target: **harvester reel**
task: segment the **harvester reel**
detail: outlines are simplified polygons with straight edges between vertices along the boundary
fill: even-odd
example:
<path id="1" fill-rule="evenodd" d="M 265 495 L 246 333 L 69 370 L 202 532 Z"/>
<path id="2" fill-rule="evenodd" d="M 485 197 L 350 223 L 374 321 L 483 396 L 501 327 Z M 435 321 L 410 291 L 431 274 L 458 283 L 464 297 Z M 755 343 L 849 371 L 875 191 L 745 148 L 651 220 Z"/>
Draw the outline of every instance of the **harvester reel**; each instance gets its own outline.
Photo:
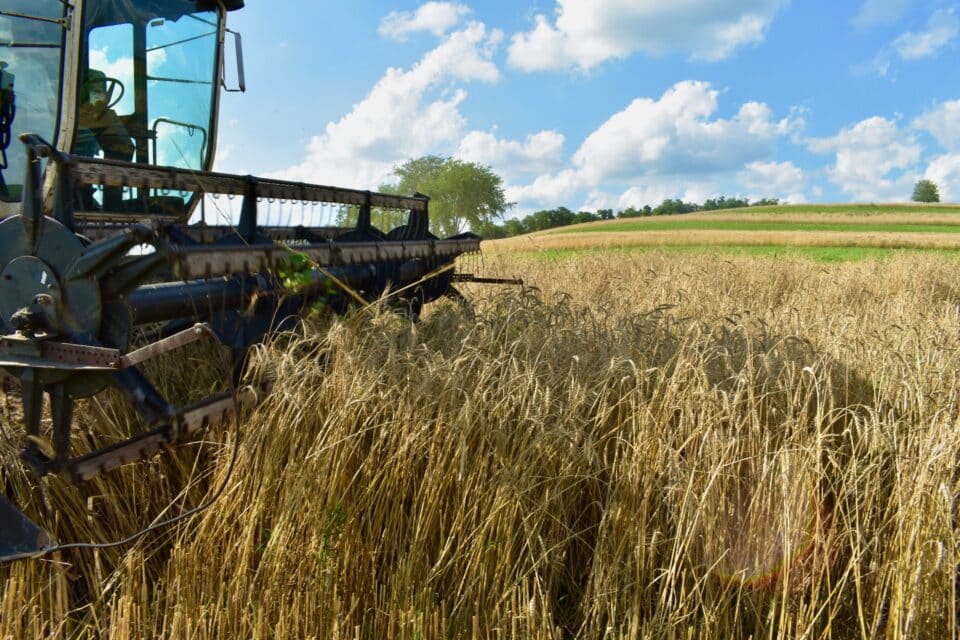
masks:
<path id="1" fill-rule="evenodd" d="M 76 272 L 75 266 L 84 253 L 84 242 L 56 220 L 45 218 L 31 246 L 30 234 L 23 217 L 13 216 L 0 222 L 0 329 L 5 334 L 21 333 L 26 336 L 56 337 L 71 343 L 98 344 L 101 333 L 102 305 L 100 286 L 93 275 Z M 76 371 L 43 368 L 37 370 L 41 385 L 67 384 L 69 397 L 87 397 L 102 388 L 104 380 L 91 385 L 90 375 L 80 377 Z M 23 370 L 18 367 L 7 367 L 12 375 L 21 379 Z"/>
<path id="2" fill-rule="evenodd" d="M 111 383 L 130 394 L 144 386 L 142 376 L 134 370 L 122 370 L 119 354 L 127 347 L 131 319 L 119 300 L 127 285 L 143 274 L 136 259 L 126 257 L 130 248 L 154 235 L 150 226 L 134 225 L 125 232 L 94 244 L 81 239 L 60 222 L 46 216 L 13 216 L 0 222 L 0 329 L 3 333 L 0 366 L 20 380 L 24 422 L 30 440 L 23 455 L 39 475 L 63 469 L 69 454 L 74 399 L 92 396 Z M 53 430 L 53 443 L 45 446 L 40 434 L 44 394 L 49 395 Z M 156 399 L 149 393 L 139 402 L 149 409 Z"/>

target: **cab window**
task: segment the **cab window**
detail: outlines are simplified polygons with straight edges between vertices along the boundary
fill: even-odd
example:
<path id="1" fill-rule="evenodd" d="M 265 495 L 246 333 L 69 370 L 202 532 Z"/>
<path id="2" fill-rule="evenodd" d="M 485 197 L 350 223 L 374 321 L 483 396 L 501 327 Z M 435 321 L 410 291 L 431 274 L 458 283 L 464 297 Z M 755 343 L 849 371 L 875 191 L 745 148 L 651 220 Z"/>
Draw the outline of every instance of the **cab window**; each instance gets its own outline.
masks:
<path id="1" fill-rule="evenodd" d="M 62 50 L 64 39 L 63 21 L 67 4 L 59 0 L 4 0 L 3 12 L 0 16 L 0 201 L 20 201 L 25 167 L 25 155 L 17 138 L 24 133 L 34 133 L 54 144 L 59 124 L 58 116 L 60 99 Z"/>

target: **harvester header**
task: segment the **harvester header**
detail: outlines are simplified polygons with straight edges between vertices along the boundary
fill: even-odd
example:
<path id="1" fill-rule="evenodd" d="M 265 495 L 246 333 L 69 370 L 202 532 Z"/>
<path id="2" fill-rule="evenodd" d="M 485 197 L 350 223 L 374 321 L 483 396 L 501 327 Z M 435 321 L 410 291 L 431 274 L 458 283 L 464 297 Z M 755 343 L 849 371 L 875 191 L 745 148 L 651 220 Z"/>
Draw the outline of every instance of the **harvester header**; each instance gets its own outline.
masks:
<path id="1" fill-rule="evenodd" d="M 473 280 L 471 274 L 455 273 L 458 257 L 479 252 L 480 238 L 470 233 L 440 239 L 430 232 L 429 198 L 212 172 L 220 89 L 224 87 L 224 42 L 233 34 L 240 82 L 243 78 L 239 36 L 226 29 L 226 12 L 243 7 L 243 0 L 8 0 L 0 12 L 0 246 L 0 368 L 19 381 L 24 430 L 22 458 L 38 477 L 55 472 L 79 483 L 221 424 L 237 411 L 241 399 L 228 391 L 182 407 L 167 399 L 141 370 L 144 362 L 201 340 L 217 341 L 231 350 L 236 365 L 230 384 L 236 383 L 247 349 L 319 304 L 337 313 L 390 296 L 390 304 L 416 319 L 424 304 L 445 296 L 464 301 L 452 283 Z M 77 457 L 72 450 L 74 403 L 108 388 L 119 390 L 143 420 L 142 433 Z M 5 498 L 0 496 L 0 560 L 29 556 L 52 548 L 53 541 Z M 300 214 L 318 208 L 334 214 L 331 222 Z"/>

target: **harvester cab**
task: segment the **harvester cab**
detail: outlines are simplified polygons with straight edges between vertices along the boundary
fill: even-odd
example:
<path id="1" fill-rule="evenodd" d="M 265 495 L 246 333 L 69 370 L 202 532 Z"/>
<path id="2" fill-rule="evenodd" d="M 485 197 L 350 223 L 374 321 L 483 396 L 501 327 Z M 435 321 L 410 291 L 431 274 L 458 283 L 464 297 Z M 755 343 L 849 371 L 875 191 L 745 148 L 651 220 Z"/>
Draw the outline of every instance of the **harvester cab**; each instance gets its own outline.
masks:
<path id="1" fill-rule="evenodd" d="M 430 232 L 429 199 L 419 194 L 408 196 L 211 172 L 216 140 L 219 97 L 223 88 L 227 14 L 244 6 L 242 0 L 2 0 L 0 16 L 0 368 L 19 382 L 23 418 L 20 462 L 38 476 L 58 474 L 78 483 L 149 455 L 231 418 L 240 404 L 236 393 L 226 392 L 183 407 L 166 399 L 140 369 L 145 361 L 202 339 L 220 341 L 241 362 L 246 350 L 300 312 L 320 304 L 337 311 L 390 297 L 415 316 L 424 304 L 443 296 L 462 299 L 452 283 L 473 278 L 455 271 L 457 257 L 479 251 L 480 239 L 469 232 L 441 240 Z M 108 388 L 118 389 L 143 420 L 140 434 L 76 456 L 72 424 L 75 403 Z M 0 499 L 0 560 L 32 556 L 54 548 L 50 538 L 12 504 L 11 488 Z M 236 199 L 238 215 L 209 224 L 205 204 Z M 288 212 L 331 212 L 332 225 L 313 217 L 264 215 L 286 203 Z M 238 34 L 234 34 L 238 83 L 244 85 Z M 379 228 L 374 219 L 393 220 L 393 228 Z M 10 469 L 0 469 L 0 487 L 9 486 L 3 477 Z M 10 144 L 19 137 L 22 150 Z"/>
<path id="2" fill-rule="evenodd" d="M 0 58 L 9 76 L 20 75 L 15 94 L 20 113 L 0 121 L 0 128 L 8 141 L 23 134 L 34 134 L 59 151 L 89 157 L 133 161 L 137 164 L 208 170 L 212 167 L 220 91 L 224 64 L 227 12 L 243 7 L 243 0 L 72 0 L 6 0 L 0 17 L 4 28 L 0 35 Z M 98 191 L 85 208 L 108 207 L 114 212 L 150 210 L 152 194 L 135 189 L 113 194 Z M 4 201 L 20 201 L 23 185 L 25 154 L 19 154 L 0 169 L 7 188 Z M 2 212 L 11 215 L 16 211 L 8 206 Z M 14 97 L 12 82 L 10 92 L 3 97 Z"/>

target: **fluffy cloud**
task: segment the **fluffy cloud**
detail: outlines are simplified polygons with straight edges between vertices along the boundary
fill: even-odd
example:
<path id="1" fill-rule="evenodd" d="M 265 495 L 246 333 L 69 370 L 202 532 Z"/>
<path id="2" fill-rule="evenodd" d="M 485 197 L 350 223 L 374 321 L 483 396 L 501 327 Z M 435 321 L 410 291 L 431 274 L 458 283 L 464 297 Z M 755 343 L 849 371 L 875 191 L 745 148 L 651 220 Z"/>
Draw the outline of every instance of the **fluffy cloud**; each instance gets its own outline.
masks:
<path id="1" fill-rule="evenodd" d="M 584 187 L 582 176 L 576 171 L 569 168 L 553 175 L 547 174 L 539 176 L 531 183 L 527 185 L 509 185 L 505 190 L 505 195 L 509 201 L 518 203 L 520 211 L 536 207 L 557 206 L 557 203 L 569 202 Z"/>
<path id="2" fill-rule="evenodd" d="M 943 102 L 933 109 L 923 114 L 912 122 L 913 127 L 928 131 L 943 148 L 952 151 L 960 151 L 960 100 Z"/>
<path id="3" fill-rule="evenodd" d="M 659 0 L 558 0 L 554 21 L 542 14 L 537 16 L 533 30 L 513 36 L 509 50 L 509 61 L 512 66 L 528 71 L 577 67 L 587 70 L 609 59 L 625 57 L 639 50 L 654 55 L 678 51 L 699 59 L 714 61 L 729 57 L 737 48 L 762 41 L 767 27 L 786 0 L 684 0 L 680 2 L 663 2 Z"/>
<path id="4" fill-rule="evenodd" d="M 776 120 L 766 104 L 755 102 L 744 103 L 731 119 L 717 118 L 719 92 L 705 82 L 683 81 L 670 88 L 659 99 L 638 98 L 623 110 L 615 114 L 588 136 L 572 157 L 570 168 L 553 174 L 541 175 L 529 184 L 510 188 L 507 195 L 524 207 L 553 206 L 585 190 L 591 190 L 586 206 L 623 207 L 658 203 L 666 198 L 681 197 L 699 201 L 716 193 L 715 183 L 718 176 L 729 176 L 771 156 L 779 139 L 796 131 L 804 124 L 797 116 Z M 611 185 L 628 185 L 621 196 L 608 195 Z M 787 167 L 777 165 L 782 172 Z"/>
<path id="5" fill-rule="evenodd" d="M 960 202 L 960 154 L 947 154 L 933 159 L 925 172 L 924 177 L 933 181 L 938 185 L 942 202 Z"/>
<path id="6" fill-rule="evenodd" d="M 599 208 L 625 209 L 629 207 L 640 208 L 646 205 L 654 206 L 667 199 L 680 199 L 687 202 L 701 203 L 708 199 L 725 195 L 742 195 L 739 190 L 731 187 L 731 180 L 719 175 L 695 176 L 679 175 L 673 176 L 645 175 L 637 186 L 632 186 L 619 195 L 612 195 L 600 190 L 592 190 L 583 207 L 592 210 Z M 806 180 L 802 170 L 789 162 L 773 162 L 755 161 L 748 164 L 736 174 L 736 182 L 749 192 L 746 197 L 755 200 L 774 197 L 794 204 L 807 202 L 804 192 Z"/>
<path id="7" fill-rule="evenodd" d="M 748 197 L 754 200 L 764 198 L 776 197 L 791 203 L 801 203 L 806 201 L 804 194 L 805 178 L 802 170 L 790 162 L 770 162 L 756 161 L 746 165 L 745 170 L 739 174 L 739 181 L 748 190 Z"/>
<path id="8" fill-rule="evenodd" d="M 684 180 L 662 180 L 653 179 L 640 186 L 635 186 L 626 190 L 617 200 L 615 209 L 625 209 L 631 207 L 639 209 L 647 205 L 655 206 L 667 199 L 678 199 L 688 202 L 700 203 L 717 194 L 716 185 L 711 181 L 701 183 Z"/>
<path id="9" fill-rule="evenodd" d="M 718 92 L 705 82 L 683 81 L 673 86 L 658 99 L 638 98 L 622 111 L 614 115 L 589 136 L 573 157 L 574 164 L 592 184 L 650 174 L 708 174 L 739 169 L 746 163 L 760 159 L 771 154 L 776 139 L 794 130 L 798 122 L 789 118 L 775 121 L 767 104 L 755 102 L 744 103 L 732 119 L 712 118 L 717 110 Z"/>
<path id="10" fill-rule="evenodd" d="M 916 166 L 920 159 L 922 149 L 914 136 L 901 130 L 896 122 L 879 117 L 872 117 L 840 131 L 835 137 L 808 140 L 808 148 L 815 153 L 835 153 L 835 163 L 826 170 L 831 181 L 855 199 L 863 201 L 906 200 L 912 191 L 913 183 L 917 177 Z"/>
<path id="11" fill-rule="evenodd" d="M 465 136 L 455 154 L 459 158 L 488 165 L 507 180 L 511 180 L 518 174 L 543 174 L 557 169 L 561 165 L 565 137 L 557 131 L 543 131 L 527 136 L 525 141 L 501 140 L 491 133 L 478 131 L 472 131 Z"/>
<path id="12" fill-rule="evenodd" d="M 899 19 L 909 7 L 911 0 L 864 0 L 858 13 L 853 20 L 853 24 L 858 28 L 866 28 L 878 24 L 892 23 Z"/>
<path id="13" fill-rule="evenodd" d="M 654 206 L 668 199 L 678 198 L 687 201 L 693 201 L 688 195 L 684 185 L 678 182 L 668 182 L 654 180 L 641 186 L 631 187 L 624 192 L 620 193 L 597 189 L 591 190 L 580 209 L 594 211 L 601 209 L 612 209 L 616 211 L 631 208 L 641 209 L 646 205 Z M 697 192 L 704 191 L 698 187 Z M 703 201 L 702 197 L 697 201 Z"/>
<path id="14" fill-rule="evenodd" d="M 960 20 L 957 16 L 955 10 L 951 8 L 934 12 L 929 19 L 925 30 L 920 32 L 907 32 L 901 35 L 893 41 L 892 46 L 902 60 L 914 60 L 932 56 L 936 54 L 954 40 L 960 32 Z"/>
<path id="15" fill-rule="evenodd" d="M 354 106 L 352 111 L 338 121 L 328 123 L 323 133 L 313 138 L 308 145 L 308 156 L 304 161 L 277 174 L 285 178 L 368 188 L 377 186 L 391 175 L 393 166 L 405 159 L 436 151 L 438 147 L 454 145 L 462 136 L 466 121 L 459 108 L 467 93 L 457 84 L 475 81 L 493 83 L 499 79 L 499 70 L 491 58 L 502 40 L 500 31 L 488 32 L 483 24 L 471 23 L 461 30 L 453 33 L 409 70 L 390 68 L 363 100 Z"/>
<path id="16" fill-rule="evenodd" d="M 391 12 L 381 22 L 378 32 L 382 36 L 403 41 L 409 34 L 421 31 L 427 31 L 438 37 L 442 36 L 459 24 L 464 17 L 470 13 L 470 8 L 461 4 L 431 1 L 420 6 L 416 12 Z"/>
<path id="17" fill-rule="evenodd" d="M 954 41 L 960 33 L 960 21 L 954 8 L 934 12 L 928 20 L 925 30 L 918 32 L 905 32 L 881 49 L 871 61 L 854 68 L 855 72 L 872 73 L 883 77 L 887 76 L 895 60 L 914 61 L 935 56 Z"/>

